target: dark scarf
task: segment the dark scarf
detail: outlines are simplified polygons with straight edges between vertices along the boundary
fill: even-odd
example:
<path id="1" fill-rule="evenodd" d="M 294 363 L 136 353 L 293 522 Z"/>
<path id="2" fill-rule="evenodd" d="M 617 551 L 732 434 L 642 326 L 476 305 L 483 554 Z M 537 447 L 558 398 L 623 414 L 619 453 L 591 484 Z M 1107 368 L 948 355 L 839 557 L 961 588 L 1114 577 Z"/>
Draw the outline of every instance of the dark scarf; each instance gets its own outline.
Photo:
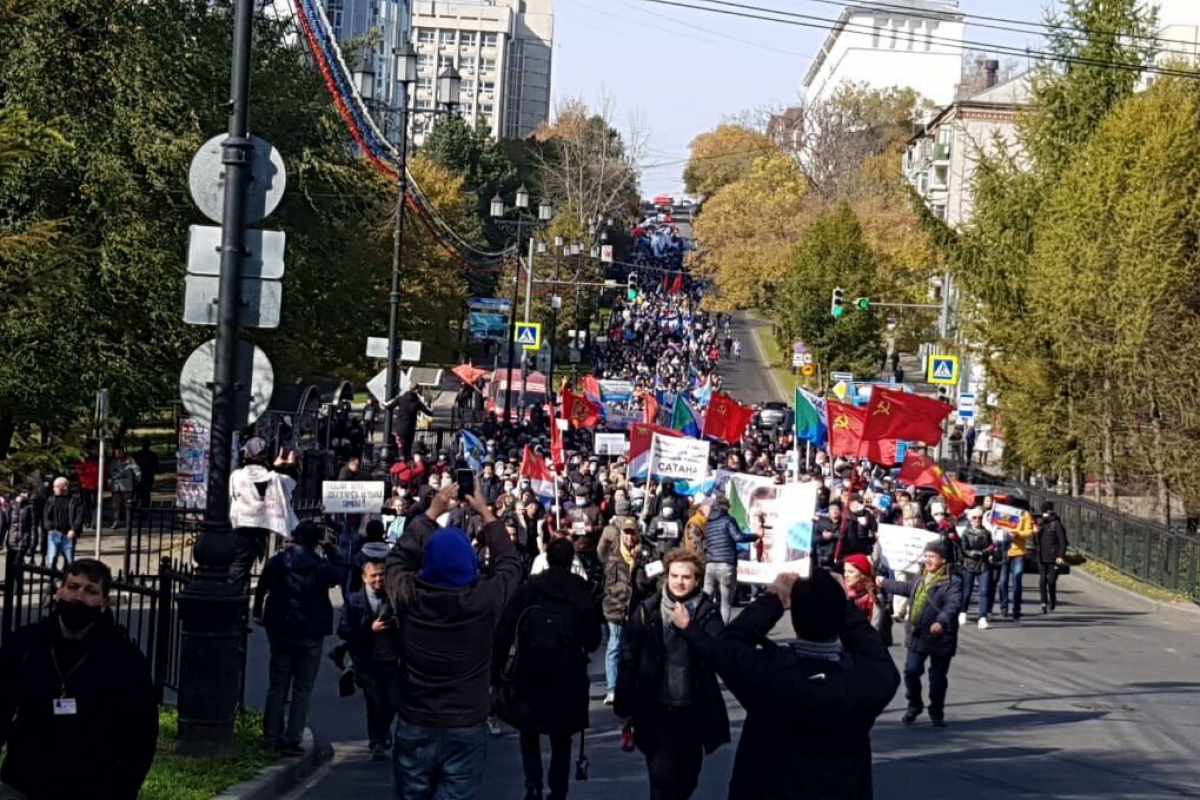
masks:
<path id="1" fill-rule="evenodd" d="M 686 607 L 694 623 L 696 610 L 701 597 L 700 587 L 696 588 L 691 595 L 684 598 L 675 598 L 664 583 L 661 596 L 661 608 L 666 655 L 662 685 L 659 696 L 659 701 L 668 706 L 688 706 L 692 704 L 692 689 L 688 645 L 679 632 L 670 622 L 671 613 L 678 603 Z"/>

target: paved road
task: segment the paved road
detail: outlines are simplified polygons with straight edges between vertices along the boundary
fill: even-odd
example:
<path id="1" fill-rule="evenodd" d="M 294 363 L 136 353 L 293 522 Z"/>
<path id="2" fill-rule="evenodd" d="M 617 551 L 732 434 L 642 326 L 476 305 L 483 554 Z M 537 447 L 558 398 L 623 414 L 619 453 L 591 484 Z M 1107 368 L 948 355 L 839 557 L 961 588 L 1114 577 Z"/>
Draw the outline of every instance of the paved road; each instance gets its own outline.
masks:
<path id="1" fill-rule="evenodd" d="M 1045 617 L 1035 614 L 1017 623 L 998 621 L 986 633 L 967 627 L 952 667 L 947 729 L 900 725 L 904 697 L 898 696 L 874 730 L 876 795 L 880 800 L 1011 800 L 1015 798 L 1123 798 L 1151 800 L 1200 796 L 1200 683 L 1195 666 L 1200 660 L 1200 613 L 1158 608 L 1079 575 L 1062 579 L 1060 611 Z M 337 699 L 336 674 L 323 663 L 311 723 L 318 735 L 332 740 L 340 751 L 334 765 L 297 796 L 322 800 L 347 800 L 388 796 L 389 766 L 365 761 L 362 698 Z M 588 737 L 592 780 L 572 785 L 572 797 L 581 800 L 631 800 L 648 795 L 643 759 L 620 751 L 618 724 L 600 701 L 602 665 L 593 661 L 592 727 Z M 516 735 L 508 730 L 490 743 L 488 772 L 480 798 L 519 800 L 522 794 Z M 729 745 L 707 760 L 696 800 L 723 799 L 735 747 Z M 267 665 L 258 633 L 251 701 L 259 703 Z M 735 744 L 743 715 L 731 699 Z M 1036 577 L 1030 576 L 1026 593 L 1036 592 Z M 897 646 L 892 652 L 900 664 L 904 651 Z M 819 720 L 797 720 L 797 724 L 820 724 Z"/>
<path id="2" fill-rule="evenodd" d="M 751 317 L 745 312 L 739 312 L 734 315 L 730 330 L 734 338 L 742 341 L 742 358 L 738 361 L 722 361 L 720 368 L 726 390 L 736 399 L 744 403 L 759 403 L 774 400 L 791 401 L 790 397 L 785 395 L 763 354 L 761 339 L 771 335 L 770 324 Z"/>

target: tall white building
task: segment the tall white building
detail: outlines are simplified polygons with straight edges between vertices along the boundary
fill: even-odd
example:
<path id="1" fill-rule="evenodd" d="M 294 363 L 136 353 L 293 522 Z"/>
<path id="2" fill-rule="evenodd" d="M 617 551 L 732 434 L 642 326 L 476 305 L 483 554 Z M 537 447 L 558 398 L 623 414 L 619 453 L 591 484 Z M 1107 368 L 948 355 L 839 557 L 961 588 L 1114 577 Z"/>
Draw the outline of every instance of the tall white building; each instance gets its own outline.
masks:
<path id="1" fill-rule="evenodd" d="M 482 120 L 496 137 L 525 138 L 550 117 L 551 73 L 554 22 L 552 0 L 488 0 L 449 2 L 419 0 L 413 3 L 411 20 L 412 36 L 418 55 L 418 79 L 411 102 L 418 108 L 432 108 L 440 100 L 436 96 L 437 74 L 452 64 L 463 77 L 460 111 L 468 120 Z M 415 115 L 412 124 L 413 140 L 420 144 L 432 123 L 428 115 Z"/>
<path id="2" fill-rule="evenodd" d="M 1159 36 L 1166 41 L 1159 42 L 1160 52 L 1157 61 L 1161 64 L 1174 60 L 1185 58 L 1195 61 L 1200 59 L 1200 0 L 1159 0 L 1156 4 L 1160 29 Z"/>
<path id="3" fill-rule="evenodd" d="M 335 37 L 342 44 L 361 38 L 372 32 L 376 32 L 378 40 L 371 55 L 375 74 L 376 98 L 389 107 L 399 107 L 402 102 L 398 85 L 393 81 L 394 61 L 392 54 L 397 45 L 409 35 L 410 0 L 317 0 L 323 3 Z M 396 121 L 377 113 L 377 118 L 381 125 L 397 125 Z M 398 132 L 388 130 L 389 138 L 396 140 Z M 357 64 L 349 64 L 352 70 Z"/>
<path id="4" fill-rule="evenodd" d="M 958 12 L 958 0 L 889 0 L 885 7 L 846 6 L 828 36 L 803 81 L 807 103 L 812 104 L 829 98 L 842 83 L 864 83 L 871 88 L 911 88 L 940 108 L 954 101 L 956 87 L 961 78 L 963 19 Z"/>

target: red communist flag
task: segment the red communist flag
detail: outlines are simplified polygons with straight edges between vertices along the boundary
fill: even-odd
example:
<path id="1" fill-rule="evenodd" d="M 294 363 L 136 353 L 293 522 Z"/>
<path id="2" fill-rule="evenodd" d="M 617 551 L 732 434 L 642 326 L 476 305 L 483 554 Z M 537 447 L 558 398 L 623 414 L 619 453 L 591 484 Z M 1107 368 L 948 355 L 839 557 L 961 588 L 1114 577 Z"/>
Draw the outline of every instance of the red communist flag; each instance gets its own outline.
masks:
<path id="1" fill-rule="evenodd" d="M 887 439 L 918 441 L 933 445 L 939 444 L 943 435 L 943 420 L 954 410 L 953 406 L 938 400 L 900 391 L 876 388 L 872 393 L 870 402 L 866 408 L 866 415 L 861 438 L 867 441 Z"/>
<path id="2" fill-rule="evenodd" d="M 739 442 L 754 413 L 753 409 L 742 406 L 725 393 L 713 392 L 705 417 L 702 435 L 709 436 L 732 444 Z"/>
<path id="3" fill-rule="evenodd" d="M 682 272 L 676 275 L 670 290 L 672 294 L 677 294 L 681 292 L 683 288 L 683 283 Z"/>
<path id="4" fill-rule="evenodd" d="M 827 401 L 827 421 L 829 433 L 829 445 L 830 455 L 834 457 L 845 456 L 857 458 L 861 457 L 884 466 L 890 466 L 897 463 L 897 442 L 893 439 L 874 441 L 862 441 L 862 435 L 867 409 L 835 401 Z"/>
<path id="5" fill-rule="evenodd" d="M 970 485 L 945 475 L 944 470 L 929 456 L 916 453 L 908 453 L 898 477 L 899 481 L 915 487 L 931 488 L 939 493 L 945 501 L 950 512 L 955 516 L 959 516 L 976 502 L 976 493 Z"/>
<path id="6" fill-rule="evenodd" d="M 551 411 L 551 456 L 552 462 L 556 470 L 562 470 L 565 465 L 565 454 L 561 428 L 559 426 L 560 419 Z"/>
<path id="7" fill-rule="evenodd" d="M 647 424 L 657 424 L 660 409 L 660 405 L 657 401 L 653 392 L 645 391 L 642 393 L 644 405 L 644 422 Z"/>
<path id="8" fill-rule="evenodd" d="M 583 396 L 565 390 L 562 394 L 562 415 L 574 427 L 594 428 L 600 422 L 600 407 Z"/>

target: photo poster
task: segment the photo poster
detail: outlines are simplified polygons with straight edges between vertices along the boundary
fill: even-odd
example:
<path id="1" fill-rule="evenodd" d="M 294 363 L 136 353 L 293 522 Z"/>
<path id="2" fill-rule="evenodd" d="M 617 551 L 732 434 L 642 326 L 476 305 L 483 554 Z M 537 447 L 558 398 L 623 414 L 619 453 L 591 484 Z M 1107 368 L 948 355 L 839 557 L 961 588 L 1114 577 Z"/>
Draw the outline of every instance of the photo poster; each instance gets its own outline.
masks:
<path id="1" fill-rule="evenodd" d="M 738 558 L 737 579 L 741 583 L 770 584 L 780 573 L 793 572 L 804 578 L 810 577 L 813 525 L 817 502 L 817 483 L 776 484 L 772 478 L 722 471 L 724 475 L 718 473 L 718 482 L 724 480 L 725 492 L 730 501 L 730 513 L 745 533 L 762 533 L 762 539 L 750 544 L 746 559 Z"/>
<path id="2" fill-rule="evenodd" d="M 923 552 L 928 543 L 940 540 L 941 533 L 918 528 L 884 524 L 878 526 L 877 540 L 889 567 L 894 571 L 900 573 L 916 574 L 919 570 Z"/>

